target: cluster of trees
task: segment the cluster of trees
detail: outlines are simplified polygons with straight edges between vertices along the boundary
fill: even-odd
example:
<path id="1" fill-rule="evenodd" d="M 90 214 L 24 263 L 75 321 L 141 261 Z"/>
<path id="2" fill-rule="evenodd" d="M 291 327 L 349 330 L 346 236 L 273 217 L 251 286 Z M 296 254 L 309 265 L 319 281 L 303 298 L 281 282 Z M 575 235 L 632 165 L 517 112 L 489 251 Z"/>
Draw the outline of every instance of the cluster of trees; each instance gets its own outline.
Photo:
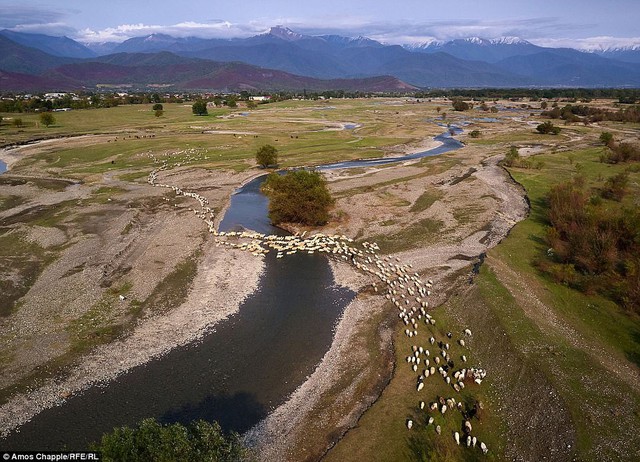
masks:
<path id="1" fill-rule="evenodd" d="M 636 208 L 630 209 L 615 203 L 623 198 L 627 192 L 628 177 L 625 172 L 606 179 L 596 196 L 586 188 L 582 177 L 576 177 L 573 181 L 555 186 L 548 195 L 548 218 L 551 225 L 547 234 L 547 241 L 550 247 L 547 258 L 540 258 L 537 266 L 555 280 L 587 293 L 599 293 L 640 314 L 640 213 Z"/>
<path id="2" fill-rule="evenodd" d="M 288 172 L 282 175 L 277 173 L 271 173 L 263 183 L 262 190 L 269 198 L 269 217 L 273 224 L 288 223 L 297 223 L 312 226 L 325 225 L 330 218 L 329 211 L 334 201 L 321 174 L 315 171 L 297 170 Z"/>
<path id="3" fill-rule="evenodd" d="M 154 419 L 145 419 L 136 428 L 124 427 L 116 428 L 110 433 L 103 435 L 99 444 L 93 445 L 92 450 L 101 452 L 103 460 L 109 462 L 118 462 L 122 461 L 137 462 L 207 461 L 228 462 L 238 462 L 245 459 L 247 452 L 241 441 L 240 436 L 235 433 L 225 435 L 217 422 L 210 423 L 200 420 L 193 422 L 186 426 L 178 423 L 163 426 Z"/>
<path id="4" fill-rule="evenodd" d="M 484 89 L 464 89 L 432 90 L 413 93 L 415 97 L 422 98 L 445 97 L 450 98 L 459 97 L 476 100 L 485 99 L 501 99 L 505 98 L 515 100 L 522 98 L 526 98 L 532 101 L 543 99 L 565 99 L 574 102 L 580 100 L 587 102 L 596 98 L 617 99 L 620 103 L 629 104 L 633 104 L 640 101 L 640 89 L 622 89 L 600 88 L 591 89 L 571 88 L 558 88 L 538 89 L 516 88 L 512 89 L 504 88 L 488 88 Z"/>
<path id="5" fill-rule="evenodd" d="M 640 161 L 640 146 L 630 143 L 617 143 L 610 132 L 602 132 L 599 139 L 605 144 L 605 149 L 600 158 L 601 162 L 614 164 L 632 161 Z"/>
<path id="6" fill-rule="evenodd" d="M 634 123 L 640 122 L 640 105 L 633 105 L 621 108 L 616 111 L 607 110 L 607 109 L 582 105 L 576 105 L 568 104 L 563 107 L 555 106 L 551 110 L 542 112 L 542 116 L 554 119 L 561 119 L 570 122 L 585 122 L 590 123 L 604 121 L 629 122 Z"/>

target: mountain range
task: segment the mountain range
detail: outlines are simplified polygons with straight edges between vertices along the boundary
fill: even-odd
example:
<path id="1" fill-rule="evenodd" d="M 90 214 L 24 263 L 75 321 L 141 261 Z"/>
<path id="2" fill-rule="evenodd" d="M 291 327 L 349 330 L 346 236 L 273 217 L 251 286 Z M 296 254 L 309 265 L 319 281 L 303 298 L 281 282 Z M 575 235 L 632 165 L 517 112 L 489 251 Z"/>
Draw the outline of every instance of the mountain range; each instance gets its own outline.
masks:
<path id="1" fill-rule="evenodd" d="M 410 91 L 417 88 L 490 87 L 640 87 L 640 48 L 604 49 L 589 53 L 569 48 L 546 48 L 512 37 L 491 40 L 472 38 L 408 46 L 386 45 L 365 37 L 352 38 L 335 35 L 308 36 L 278 25 L 266 33 L 247 38 L 225 39 L 208 39 L 157 34 L 133 38 L 121 43 L 81 44 L 68 38 L 15 32 L 6 30 L 0 32 L 0 90 L 34 90 L 44 84 L 49 89 L 94 88 L 98 84 L 143 86 L 150 85 L 173 87 L 177 89 L 248 90 L 322 90 L 333 89 L 375 91 Z"/>

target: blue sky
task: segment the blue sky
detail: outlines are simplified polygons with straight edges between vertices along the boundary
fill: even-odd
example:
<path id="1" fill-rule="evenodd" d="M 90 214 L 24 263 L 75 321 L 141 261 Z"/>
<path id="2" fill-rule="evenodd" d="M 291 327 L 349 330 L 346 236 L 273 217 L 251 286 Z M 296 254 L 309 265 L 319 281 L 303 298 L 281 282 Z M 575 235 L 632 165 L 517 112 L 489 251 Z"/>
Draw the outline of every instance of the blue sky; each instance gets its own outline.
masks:
<path id="1" fill-rule="evenodd" d="M 184 1 L 168 0 L 21 0 L 0 0 L 0 27 L 29 32 L 68 36 L 81 41 L 122 41 L 128 38 L 158 32 L 179 36 L 224 37 L 244 37 L 264 32 L 274 25 L 284 25 L 298 32 L 314 35 L 331 33 L 349 36 L 365 36 L 389 43 L 412 43 L 475 36 L 486 38 L 517 36 L 541 45 L 586 48 L 615 45 L 640 44 L 640 0 L 459 0 L 453 1 L 413 0 L 380 1 L 350 0 L 295 1 L 287 0 L 188 0 Z"/>

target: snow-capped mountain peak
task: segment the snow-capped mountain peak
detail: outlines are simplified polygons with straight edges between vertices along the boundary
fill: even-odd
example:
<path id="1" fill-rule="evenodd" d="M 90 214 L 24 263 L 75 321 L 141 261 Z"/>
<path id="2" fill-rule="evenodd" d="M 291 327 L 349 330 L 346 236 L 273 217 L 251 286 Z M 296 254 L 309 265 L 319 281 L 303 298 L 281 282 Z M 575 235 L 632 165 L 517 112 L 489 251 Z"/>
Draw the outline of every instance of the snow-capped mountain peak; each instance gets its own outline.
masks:
<path id="1" fill-rule="evenodd" d="M 506 36 L 498 38 L 494 39 L 493 38 L 490 42 L 493 44 L 504 45 L 508 45 L 529 44 L 531 43 L 518 37 Z"/>
<path id="2" fill-rule="evenodd" d="M 291 41 L 297 41 L 305 37 L 301 34 L 297 33 L 286 27 L 281 25 L 270 28 L 268 34 L 279 38 L 284 40 Z"/>

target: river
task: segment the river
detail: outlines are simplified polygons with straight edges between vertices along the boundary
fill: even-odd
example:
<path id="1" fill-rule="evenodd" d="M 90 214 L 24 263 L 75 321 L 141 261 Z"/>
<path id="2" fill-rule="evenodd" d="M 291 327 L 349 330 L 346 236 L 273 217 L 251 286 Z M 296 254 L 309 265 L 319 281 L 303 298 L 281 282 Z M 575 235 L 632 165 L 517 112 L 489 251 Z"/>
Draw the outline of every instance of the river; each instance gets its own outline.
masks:
<path id="1" fill-rule="evenodd" d="M 132 369 L 106 386 L 96 386 L 67 400 L 62 406 L 44 410 L 0 443 L 3 448 L 20 449 L 56 450 L 64 447 L 76 450 L 82 449 L 116 426 L 133 425 L 145 417 L 155 417 L 162 422 L 188 422 L 195 419 L 217 420 L 225 430 L 246 431 L 288 398 L 291 394 L 313 371 L 331 345 L 334 329 L 345 308 L 356 295 L 351 290 L 336 286 L 326 257 L 319 255 L 297 254 L 278 260 L 272 252 L 265 257 L 265 271 L 260 280 L 258 289 L 243 303 L 236 314 L 220 322 L 200 342 L 173 350 L 164 356 Z M 268 200 L 260 192 L 260 186 L 264 180 L 264 176 L 253 180 L 235 192 L 220 226 L 221 232 L 244 228 L 267 234 L 286 234 L 281 230 L 272 226 L 267 218 Z M 436 155 L 459 148 L 463 145 L 446 133 L 435 138 L 443 145 L 430 150 L 402 157 L 361 160 L 331 164 L 317 167 L 323 169 L 365 167 Z"/>

